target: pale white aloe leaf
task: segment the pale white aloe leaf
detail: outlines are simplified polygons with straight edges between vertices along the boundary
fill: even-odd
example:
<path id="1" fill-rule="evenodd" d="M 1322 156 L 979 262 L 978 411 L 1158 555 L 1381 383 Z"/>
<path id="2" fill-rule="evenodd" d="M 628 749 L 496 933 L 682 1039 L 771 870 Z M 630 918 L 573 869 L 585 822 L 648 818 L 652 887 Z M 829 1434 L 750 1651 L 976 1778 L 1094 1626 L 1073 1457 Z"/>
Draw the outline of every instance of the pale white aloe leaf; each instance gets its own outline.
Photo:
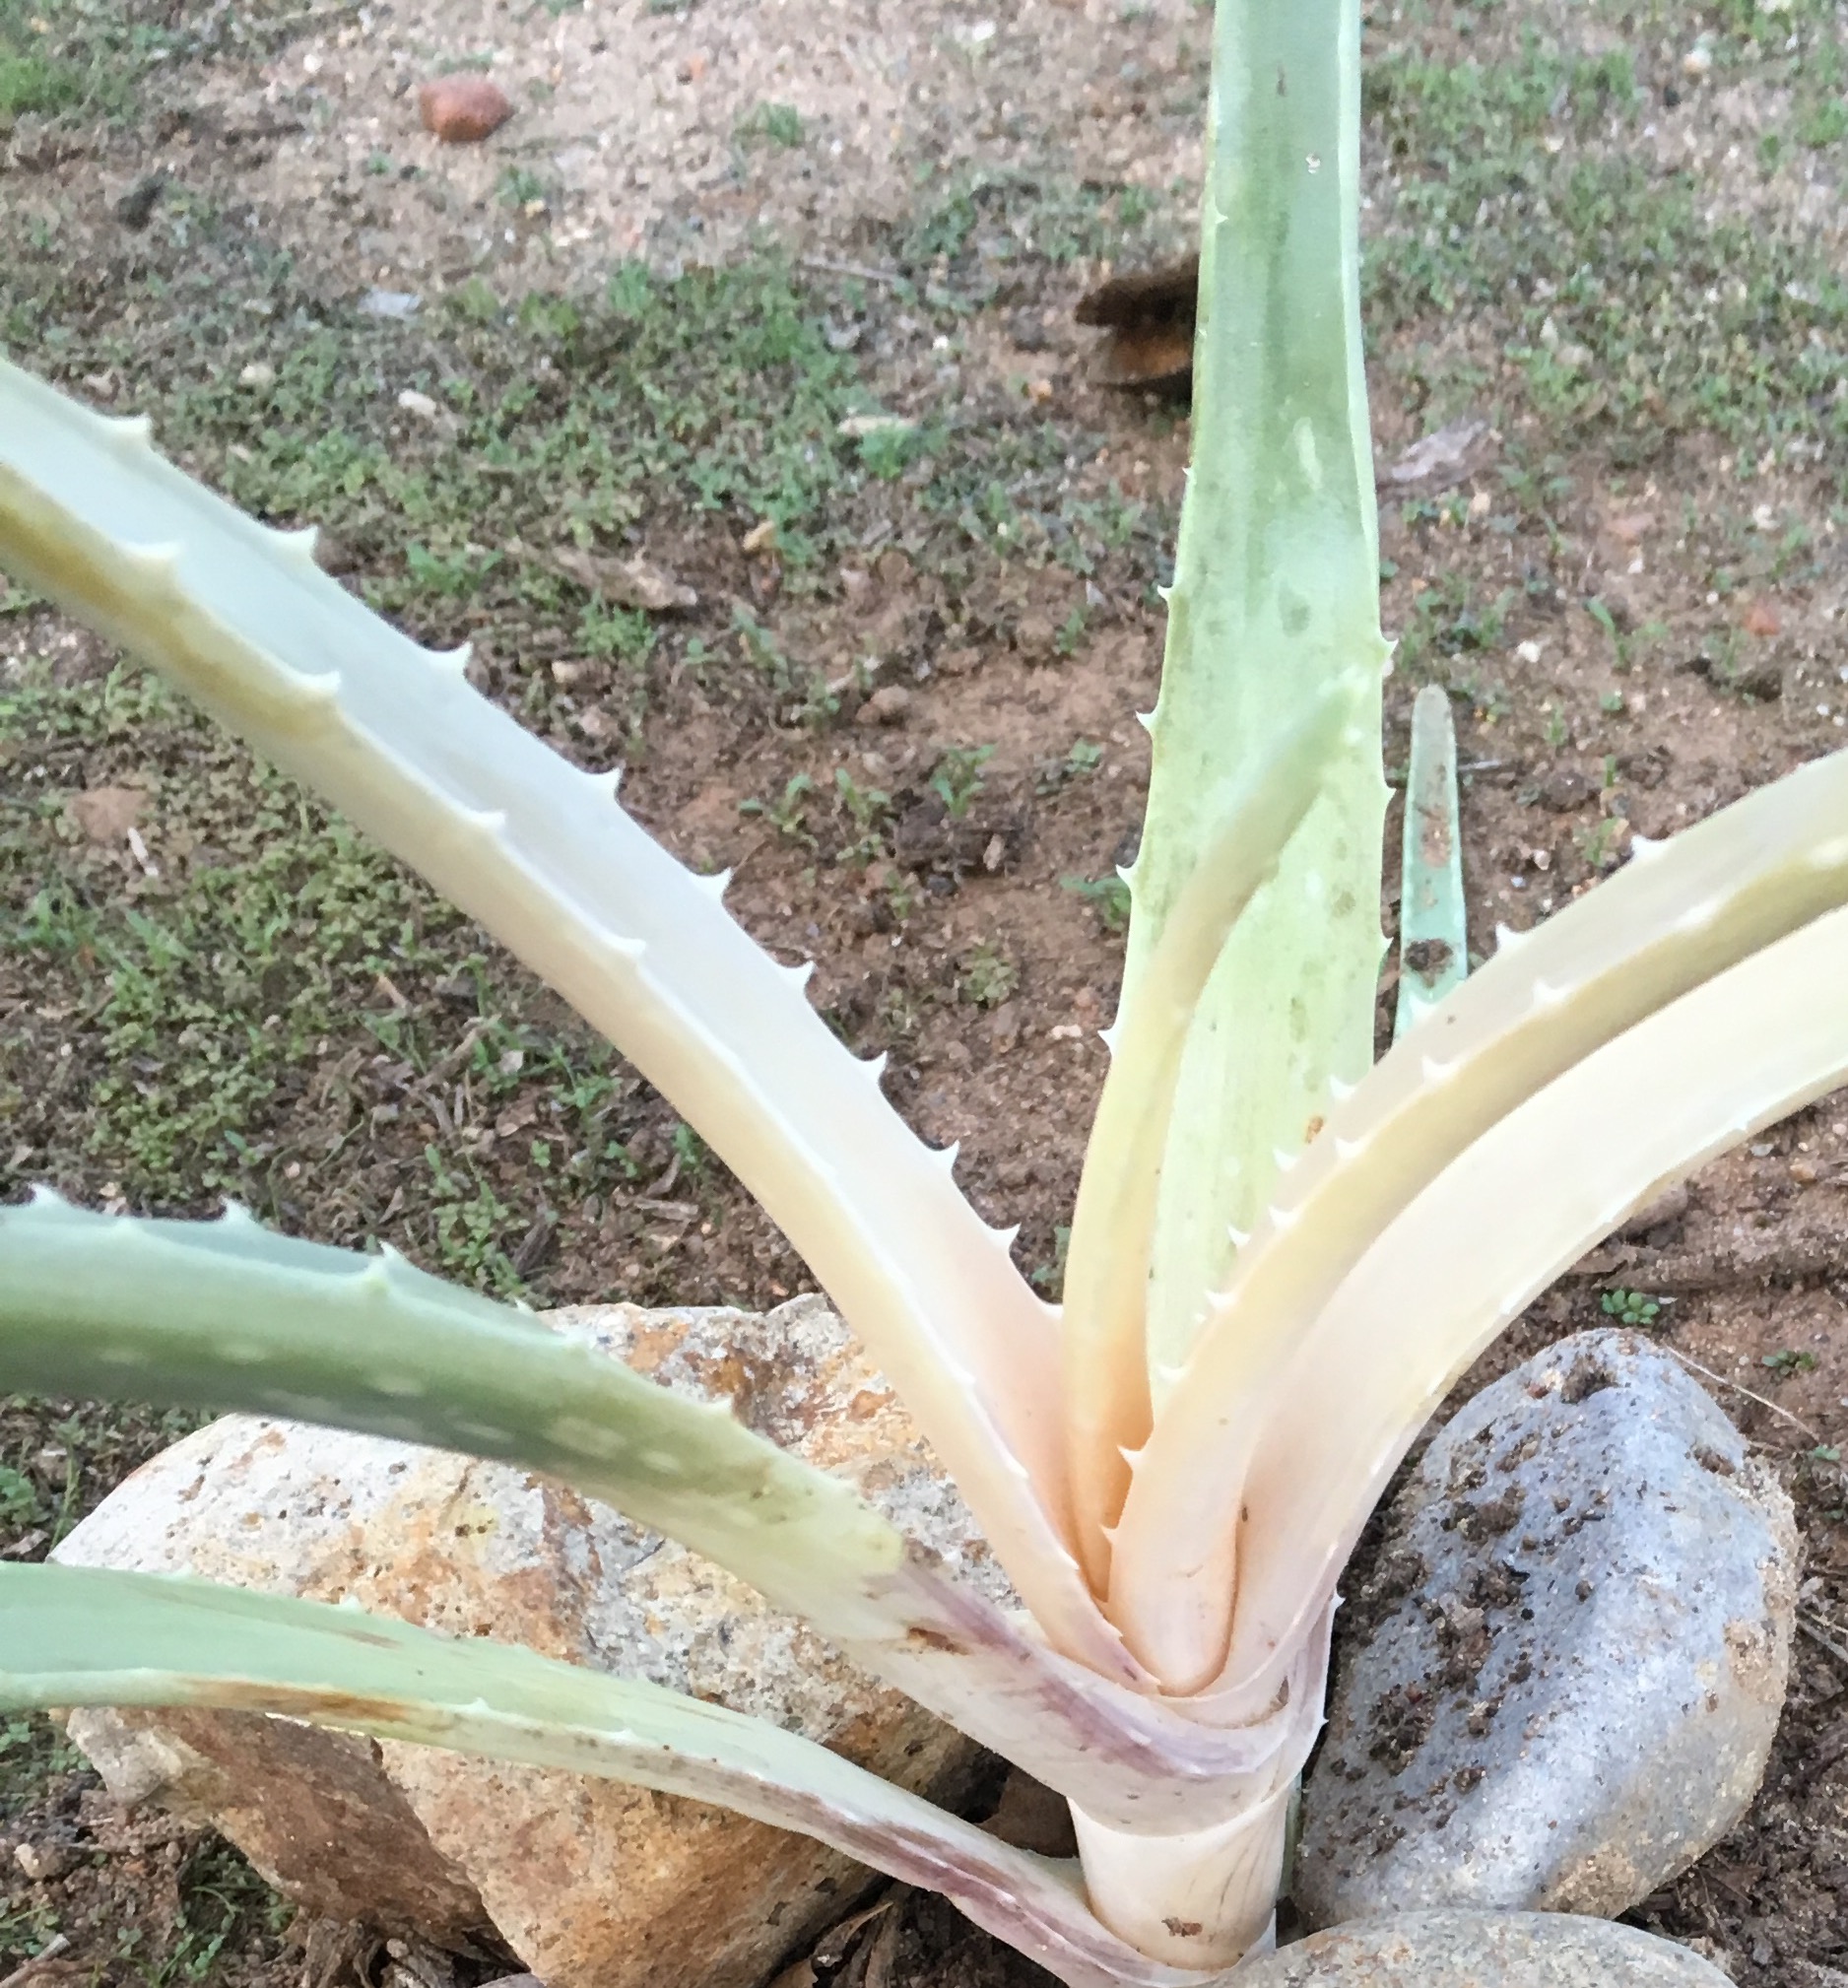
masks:
<path id="1" fill-rule="evenodd" d="M 1394 1036 L 1402 1035 L 1459 985 L 1468 973 L 1467 921 L 1462 873 L 1456 741 L 1448 694 L 1441 686 L 1427 685 L 1419 692 L 1413 709 L 1404 822 L 1399 944 L 1400 969 Z"/>
<path id="2" fill-rule="evenodd" d="M 1176 1502 L 1234 1512 L 1275 1379 L 1296 1344 L 1371 1243 L 1438 1174 L 1497 1121 L 1578 1061 L 1682 994 L 1848 898 L 1848 754 L 1815 762 L 1664 843 L 1644 845 L 1624 870 L 1502 950 L 1397 1044 L 1354 1092 L 1331 1105 L 1325 1129 L 1278 1184 L 1272 1205 L 1241 1256 L 1162 1419 L 1138 1461 L 1117 1539 L 1110 1607 L 1140 1656 L 1173 1691 L 1197 1690 L 1220 1671 L 1233 1603 L 1226 1533 L 1173 1530 Z"/>
<path id="3" fill-rule="evenodd" d="M 1146 1441 L 1153 1416 L 1145 1337 L 1153 1234 L 1161 1170 L 1185 1044 L 1204 988 L 1235 923 L 1268 882 L 1319 793 L 1322 769 L 1343 745 L 1355 702 L 1365 703 L 1366 686 L 1351 679 L 1326 686 L 1275 756 L 1232 800 L 1174 901 L 1141 978 L 1138 994 L 1108 1037 L 1111 1063 L 1088 1146 L 1067 1254 L 1063 1328 L 1075 1485 L 1080 1508 L 1114 1518 L 1129 1481 L 1124 1452 Z M 1108 1546 L 1102 1531 L 1087 1529 L 1091 1578 L 1101 1588 L 1108 1580 Z"/>
<path id="4" fill-rule="evenodd" d="M 717 1560 L 962 1730 L 1123 1825 L 1219 1818 L 1271 1778 L 1287 1735 L 1282 1725 L 1206 1737 L 1182 1714 L 1059 1657 L 836 1480 L 743 1427 L 725 1407 L 681 1397 L 526 1314 L 423 1274 L 396 1255 L 365 1256 L 268 1232 L 239 1211 L 214 1224 L 109 1217 L 79 1211 L 42 1192 L 27 1205 L 0 1208 L 0 1385 L 56 1395 L 130 1395 L 141 1400 L 282 1415 L 514 1463 L 565 1482 Z"/>
<path id="5" fill-rule="evenodd" d="M 1180 1988 L 1205 1976 L 1153 1962 L 1108 1932 L 1089 1912 L 1076 1866 L 1021 1850 L 846 1761 L 807 1738 L 645 1683 L 617 1679 L 482 1639 L 454 1640 L 354 1609 L 232 1590 L 187 1579 L 51 1566 L 0 1566 L 0 1702 L 9 1708 L 198 1705 L 284 1715 L 354 1731 L 549 1768 L 613 1778 L 724 1806 L 758 1821 L 810 1835 L 895 1878 L 945 1893 L 974 1922 L 1020 1949 L 1074 1988 Z"/>
<path id="6" fill-rule="evenodd" d="M 1328 685 L 1359 673 L 1368 685 L 1353 726 L 1323 766 L 1321 796 L 1284 856 L 1275 884 L 1241 920 L 1213 976 L 1188 1041 L 1162 1174 L 1150 1294 L 1148 1356 L 1152 1370 L 1179 1365 L 1235 1253 L 1234 1231 L 1252 1230 L 1269 1197 L 1278 1154 L 1295 1155 L 1325 1108 L 1329 1079 L 1357 1081 L 1372 1060 L 1372 1017 L 1383 943 L 1378 915 L 1387 791 L 1380 764 L 1378 686 L 1387 652 L 1379 630 L 1377 540 L 1358 296 L 1359 4 L 1228 0 L 1218 6 L 1193 389 L 1193 459 L 1181 520 L 1161 692 L 1154 716 L 1152 780 L 1144 838 L 1135 869 L 1122 1018 L 1132 1020 L 1165 925 L 1230 797 L 1273 756 Z"/>
<path id="7" fill-rule="evenodd" d="M 1254 1407 L 1264 1425 L 1233 1506 L 1213 1511 L 1187 1493 L 1168 1508 L 1169 1523 L 1197 1527 L 1206 1548 L 1177 1578 L 1166 1605 L 1212 1615 L 1227 1578 L 1237 1585 L 1230 1657 L 1216 1696 L 1228 1716 L 1269 1700 L 1295 1646 L 1326 1603 L 1370 1507 L 1424 1421 L 1480 1351 L 1552 1282 L 1647 1200 L 1696 1167 L 1848 1080 L 1848 911 L 1835 910 L 1756 953 L 1599 1048 L 1476 1140 L 1367 1248 Z"/>
<path id="8" fill-rule="evenodd" d="M 723 879 L 697 877 L 677 863 L 616 804 L 615 780 L 576 769 L 469 687 L 463 654 L 429 653 L 382 622 L 314 565 L 311 533 L 278 534 L 256 524 L 153 453 L 145 422 L 101 419 L 0 360 L 0 564 L 170 677 L 218 718 L 328 799 L 487 928 L 611 1038 L 719 1153 L 794 1243 L 901 1396 L 964 1494 L 1016 1587 L 1054 1645 L 1107 1676 L 1138 1676 L 1069 1553 L 1054 1318 L 1012 1264 L 1009 1234 L 987 1227 L 954 1185 L 954 1151 L 931 1152 L 911 1134 L 881 1093 L 878 1065 L 857 1062 L 804 999 L 805 972 L 771 961 L 722 907 Z"/>

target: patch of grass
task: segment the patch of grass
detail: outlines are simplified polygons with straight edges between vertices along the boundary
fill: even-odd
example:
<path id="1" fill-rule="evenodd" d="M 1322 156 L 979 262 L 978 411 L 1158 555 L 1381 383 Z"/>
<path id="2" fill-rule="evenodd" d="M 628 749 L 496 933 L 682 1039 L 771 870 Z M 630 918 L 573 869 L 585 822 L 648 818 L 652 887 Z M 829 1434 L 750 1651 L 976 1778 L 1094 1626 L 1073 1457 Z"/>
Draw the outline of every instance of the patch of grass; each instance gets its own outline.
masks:
<path id="1" fill-rule="evenodd" d="M 745 143 L 760 142 L 787 149 L 799 148 L 805 141 L 806 133 L 803 119 L 794 107 L 783 103 L 766 101 L 757 105 L 737 121 L 736 134 Z"/>
<path id="2" fill-rule="evenodd" d="M 287 1228 L 299 1221 L 298 1199 L 321 1166 L 341 1169 L 355 1191 L 321 1220 L 349 1243 L 384 1226 L 430 1266 L 506 1292 L 523 1287 L 522 1240 L 547 1222 L 546 1184 L 519 1168 L 517 1193 L 484 1165 L 507 1108 L 554 1138 L 573 1196 L 600 1191 L 632 1173 L 610 1116 L 637 1088 L 606 1047 L 575 1027 L 561 1033 L 500 1022 L 507 969 L 485 960 L 472 927 L 393 863 L 138 672 L 61 688 L 31 664 L 0 697 L 0 733 L 27 767 L 0 804 L 0 978 L 21 1004 L 0 1050 L 0 1109 L 9 1123 L 0 1189 L 45 1177 L 140 1208 L 199 1211 L 231 1195 Z M 135 782 L 145 791 L 146 869 L 119 847 L 91 849 L 68 814 L 73 789 Z M 423 1165 L 377 1164 L 380 1140 L 422 1157 Z"/>
<path id="3" fill-rule="evenodd" d="M 1658 170 L 1632 143 L 1640 99 L 1628 51 L 1587 58 L 1551 51 L 1530 33 L 1518 58 L 1463 63 L 1402 48 L 1379 57 L 1365 77 L 1367 112 L 1390 157 L 1394 183 L 1366 256 L 1366 312 L 1373 337 L 1391 337 L 1434 320 L 1477 322 L 1538 409 L 1562 431 L 1604 428 L 1619 460 L 1645 457 L 1677 431 L 1707 428 L 1736 442 L 1818 458 L 1848 434 L 1848 283 L 1804 241 L 1711 209 L 1712 192 L 1684 171 Z"/>
<path id="4" fill-rule="evenodd" d="M 893 251 L 899 268 L 921 277 L 933 271 L 965 280 L 983 269 L 1034 261 L 1056 264 L 1105 256 L 1120 258 L 1158 253 L 1176 244 L 1193 221 L 1193 192 L 1176 199 L 1125 182 L 1077 181 L 989 167 L 963 173 L 931 195 L 900 235 Z"/>
<path id="5" fill-rule="evenodd" d="M 992 942 L 984 941 L 972 946 L 962 960 L 958 990 L 962 999 L 979 1008 L 990 1009 L 1000 1006 L 1012 997 L 1019 987 L 1020 973 L 1018 964 L 1002 948 Z"/>

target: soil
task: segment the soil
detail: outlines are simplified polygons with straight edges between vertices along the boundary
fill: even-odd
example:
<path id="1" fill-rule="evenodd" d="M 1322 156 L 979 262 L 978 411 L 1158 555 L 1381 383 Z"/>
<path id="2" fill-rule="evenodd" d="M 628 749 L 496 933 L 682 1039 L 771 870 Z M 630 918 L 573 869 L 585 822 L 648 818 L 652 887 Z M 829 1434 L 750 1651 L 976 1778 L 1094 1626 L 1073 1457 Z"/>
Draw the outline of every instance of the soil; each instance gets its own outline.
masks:
<path id="1" fill-rule="evenodd" d="M 135 6 L 118 35 L 81 9 L 0 4 L 0 337 L 15 357 L 107 407 L 152 409 L 187 464 L 282 522 L 326 521 L 325 561 L 427 640 L 476 639 L 478 680 L 578 760 L 627 762 L 625 801 L 683 859 L 735 870 L 732 909 L 781 956 L 818 961 L 812 994 L 929 1140 L 961 1142 L 958 1180 L 1053 1292 L 1122 965 L 1111 874 L 1136 848 L 1166 570 L 1187 449 L 1184 403 L 1103 387 L 1074 306 L 1096 282 L 1186 249 L 1205 98 L 1207 19 L 1193 4 L 1033 0 L 991 14 L 948 0 L 831 9 L 808 0 L 540 5 Z M 1388 699 L 1388 763 L 1402 765 L 1414 691 L 1444 683 L 1460 729 L 1465 878 L 1476 939 L 1542 918 L 1626 855 L 1840 741 L 1847 682 L 1842 169 L 1818 49 L 1841 48 L 1830 9 L 1607 5 L 1521 4 L 1370 10 L 1368 297 L 1387 630 L 1403 637 Z M 322 1240 L 384 1236 L 427 1265 L 534 1299 L 774 1303 L 805 1285 L 804 1267 L 671 1110 L 481 939 L 276 788 L 230 749 L 39 606 L 0 593 L 0 880 L 15 937 L 0 937 L 0 1192 L 42 1178 L 97 1206 L 206 1213 L 226 1191 Z M 1807 1552 L 1794 1688 L 1761 1796 L 1731 1837 L 1630 1917 L 1706 1953 L 1749 1988 L 1848 1983 L 1848 1104 L 1828 1099 L 1702 1172 L 1683 1201 L 1582 1262 L 1491 1351 L 1466 1388 L 1624 1308 L 1689 1362 L 1792 1489 Z M 0 1731 L 0 1957 L 15 1981 L 412 1982 L 435 1963 L 290 1916 L 227 1847 L 157 1817 L 121 1817 L 39 1723 Z M 0 1413 L 0 1552 L 35 1558 L 179 1422 L 16 1400 Z M 820 1982 L 1010 1985 L 1042 1978 L 930 1898 L 907 1894 L 813 1964 Z M 552 493 L 464 468 L 479 408 L 519 388 L 558 427 L 614 381 Z M 487 70 L 517 112 L 486 145 L 444 148 L 418 127 L 415 85 L 447 66 Z M 271 877 L 271 917 L 334 860 L 346 950 L 251 936 L 241 879 Z M 568 561 L 635 562 L 697 599 L 637 629 L 587 596 Z M 1426 226 L 1430 185 L 1459 184 L 1472 131 L 1508 148 L 1507 171 L 1468 218 Z M 727 310 L 734 295 L 782 330 L 754 362 L 646 314 Z M 1569 209 L 1567 168 L 1661 199 L 1660 235 L 1633 241 L 1624 205 Z M 1472 61 L 1539 81 L 1505 115 L 1444 85 Z M 615 497 L 581 465 L 641 433 L 656 452 Z M 20 107 L 19 62 L 44 48 L 77 80 Z M 131 959 L 131 935 L 184 917 L 198 954 Z M 777 393 L 812 396 L 808 438 L 756 418 Z M 313 341 L 335 357 L 296 403 L 290 366 Z M 1763 258 L 1729 288 L 1740 227 Z M 339 415 L 357 440 L 337 461 L 319 443 Z M 702 486 L 721 431 L 748 438 Z M 1588 239 L 1550 266 L 1549 227 Z"/>

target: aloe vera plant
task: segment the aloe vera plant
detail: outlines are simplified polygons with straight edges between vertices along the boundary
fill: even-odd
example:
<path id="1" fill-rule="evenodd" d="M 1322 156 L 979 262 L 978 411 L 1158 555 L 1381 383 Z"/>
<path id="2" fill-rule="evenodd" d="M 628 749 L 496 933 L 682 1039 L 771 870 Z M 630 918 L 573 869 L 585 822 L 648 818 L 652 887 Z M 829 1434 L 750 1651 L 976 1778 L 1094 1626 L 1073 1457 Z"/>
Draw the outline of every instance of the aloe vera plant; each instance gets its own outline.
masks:
<path id="1" fill-rule="evenodd" d="M 722 1562 L 889 1680 L 1068 1797 L 1082 1852 L 1076 1865 L 1023 1853 L 792 1735 L 646 1687 L 338 1610 L 124 1573 L 0 1564 L 0 1700 L 11 1706 L 193 1703 L 265 1710 L 687 1792 L 822 1838 L 890 1873 L 935 1889 L 1078 1988 L 1202 1981 L 1264 1937 L 1281 1878 L 1288 1795 L 1319 1725 L 1336 1582 L 1373 1500 L 1451 1380 L 1561 1271 L 1666 1184 L 1848 1076 L 1848 758 L 1822 760 L 1656 847 L 1466 978 L 1434 976 L 1372 1063 L 1383 821 L 1376 533 L 1357 312 L 1358 0 L 1221 0 L 1216 31 L 1195 427 L 1122 1001 L 1074 1218 L 1063 1316 L 1039 1299 L 954 1183 L 955 1153 L 925 1149 L 777 963 L 727 913 L 723 881 L 686 871 L 625 815 L 614 778 L 571 766 L 469 688 L 462 654 L 430 654 L 378 620 L 315 567 L 310 535 L 266 530 L 157 457 L 145 424 L 101 419 L 0 363 L 0 565 L 147 661 L 429 878 L 608 1034 L 759 1197 L 893 1383 L 979 1519 L 1022 1607 L 994 1607 L 832 1478 L 506 1307 L 406 1265 L 271 1234 L 234 1210 L 210 1224 L 97 1217 L 47 1194 L 0 1211 L 0 1373 L 9 1387 L 265 1411 L 509 1460 L 567 1482 Z M 1464 961 L 1456 853 L 1409 836 L 1406 935 Z M 1453 808 L 1454 756 L 1427 701 L 1414 742 L 1414 807 Z"/>

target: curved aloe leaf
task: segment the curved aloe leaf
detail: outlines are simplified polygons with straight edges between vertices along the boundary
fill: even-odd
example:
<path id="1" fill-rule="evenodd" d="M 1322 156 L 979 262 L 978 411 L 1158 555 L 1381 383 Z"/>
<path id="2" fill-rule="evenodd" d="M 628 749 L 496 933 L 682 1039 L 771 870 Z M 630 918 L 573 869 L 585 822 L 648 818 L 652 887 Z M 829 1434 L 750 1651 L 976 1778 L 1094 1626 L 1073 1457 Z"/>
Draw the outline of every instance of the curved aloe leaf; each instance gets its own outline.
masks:
<path id="1" fill-rule="evenodd" d="M 1139 1595 L 1140 1606 L 1212 1615 L 1227 1580 L 1237 1583 L 1229 1665 L 1217 1694 L 1228 1713 L 1267 1702 L 1280 1682 L 1283 1657 L 1323 1608 L 1370 1506 L 1423 1421 L 1482 1349 L 1568 1267 L 1663 1187 L 1848 1080 L 1848 910 L 1834 911 L 1765 948 L 1602 1046 L 1476 1140 L 1366 1249 L 1251 1408 L 1263 1430 L 1229 1507 L 1184 1494 L 1165 1516 L 1211 1543 L 1163 1596 Z"/>
<path id="2" fill-rule="evenodd" d="M 1150 1268 L 1163 1147 L 1171 1124 L 1183 1051 L 1200 997 L 1230 933 L 1276 868 L 1320 793 L 1322 770 L 1343 743 L 1362 688 L 1350 678 L 1328 686 L 1244 791 L 1235 795 L 1177 896 L 1145 970 L 1138 994 L 1108 1037 L 1112 1061 L 1089 1142 L 1073 1222 L 1065 1274 L 1064 1348 L 1075 1493 L 1079 1509 L 1113 1522 L 1129 1482 L 1123 1451 L 1143 1444 L 1171 1368 L 1151 1377 L 1145 1353 Z M 1102 1530 L 1087 1527 L 1081 1535 L 1094 1586 L 1106 1588 L 1110 1561 Z"/>
<path id="3" fill-rule="evenodd" d="M 719 1561 L 955 1725 L 1119 1823 L 1223 1816 L 1270 1766 L 1287 1736 L 1281 1726 L 1203 1738 L 1184 1715 L 1057 1657 L 837 1481 L 741 1426 L 725 1408 L 681 1397 L 526 1314 L 426 1276 L 395 1255 L 368 1257 L 268 1232 L 240 1212 L 211 1224 L 96 1216 L 42 1194 L 27 1205 L 0 1208 L 0 1373 L 5 1385 L 59 1395 L 134 1394 L 135 1399 L 284 1415 L 519 1464 L 564 1481 Z"/>
<path id="4" fill-rule="evenodd" d="M 1218 6 L 1194 379 L 1194 452 L 1180 528 L 1144 840 L 1136 864 L 1122 1018 L 1132 1021 L 1166 923 L 1231 794 L 1271 758 L 1324 687 L 1359 672 L 1367 686 L 1348 737 L 1323 767 L 1323 793 L 1283 859 L 1275 886 L 1240 922 L 1213 975 L 1187 1046 L 1162 1174 L 1151 1288 L 1148 1358 L 1153 1369 L 1179 1365 L 1235 1252 L 1230 1232 L 1252 1230 L 1271 1191 L 1278 1153 L 1296 1154 L 1325 1105 L 1330 1078 L 1356 1082 L 1371 1063 L 1386 789 L 1379 758 L 1379 683 L 1388 651 L 1379 631 L 1376 516 L 1358 310 L 1359 14 L 1357 0 Z"/>
<path id="5" fill-rule="evenodd" d="M 1400 927 L 1400 969 L 1394 1037 L 1401 1036 L 1466 978 L 1468 969 L 1466 912 L 1462 874 L 1455 732 L 1447 691 L 1429 684 L 1419 691 L 1414 704 L 1405 808 Z"/>
<path id="6" fill-rule="evenodd" d="M 1098 1611 L 1068 1549 L 1054 1318 L 1011 1262 L 1009 1234 L 987 1227 L 954 1186 L 952 1152 L 926 1150 L 883 1096 L 878 1066 L 858 1063 L 801 994 L 806 972 L 773 961 L 723 909 L 724 879 L 699 879 L 677 863 L 615 803 L 616 780 L 580 771 L 473 691 L 463 673 L 467 653 L 429 653 L 382 622 L 314 565 L 311 535 L 266 531 L 153 453 L 146 422 L 101 419 L 0 360 L 0 562 L 86 623 L 159 667 L 219 719 L 323 795 L 486 927 L 611 1038 L 725 1159 L 818 1275 L 953 1474 L 1012 1580 L 1053 1644 L 1106 1675 L 1133 1681 L 1138 1671 Z"/>
<path id="7" fill-rule="evenodd" d="M 1848 753 L 1808 764 L 1664 843 L 1642 846 L 1623 871 L 1509 944 L 1390 1051 L 1359 1087 L 1330 1109 L 1326 1128 L 1287 1173 L 1220 1298 L 1169 1408 L 1138 1463 L 1118 1535 L 1111 1608 L 1139 1653 L 1172 1690 L 1198 1689 L 1219 1672 L 1233 1601 L 1229 1581 L 1210 1596 L 1213 1580 L 1229 1574 L 1229 1541 L 1174 1522 L 1178 1509 L 1234 1510 L 1264 1417 L 1255 1411 L 1300 1339 L 1369 1245 L 1437 1175 L 1494 1124 L 1573 1065 L 1681 995 L 1848 898 Z M 1690 1082 L 1722 1086 L 1730 1040 L 1713 1046 Z M 1193 1600 L 1177 1614 L 1172 1598 L 1184 1589 Z"/>
<path id="8" fill-rule="evenodd" d="M 648 1684 L 610 1677 L 483 1640 L 456 1641 L 360 1611 L 158 1576 L 45 1566 L 0 1566 L 0 1701 L 6 1708 L 194 1704 L 288 1715 L 349 1730 L 578 1773 L 600 1775 L 709 1802 L 814 1837 L 895 1878 L 944 1892 L 972 1920 L 1035 1958 L 1073 1988 L 1176 1988 L 1207 1977 L 1152 1962 L 1113 1936 L 1089 1913 L 1075 1866 L 1017 1849 L 797 1735 Z"/>

